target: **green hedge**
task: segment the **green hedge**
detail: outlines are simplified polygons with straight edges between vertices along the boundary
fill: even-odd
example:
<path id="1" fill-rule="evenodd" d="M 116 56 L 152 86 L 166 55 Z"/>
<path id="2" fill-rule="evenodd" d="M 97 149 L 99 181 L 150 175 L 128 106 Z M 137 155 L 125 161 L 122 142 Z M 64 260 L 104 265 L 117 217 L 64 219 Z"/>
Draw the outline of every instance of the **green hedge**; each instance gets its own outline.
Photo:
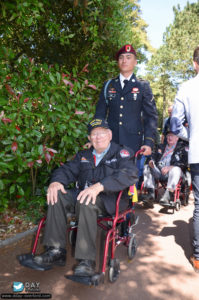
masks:
<path id="1" fill-rule="evenodd" d="M 1 60 L 0 73 L 1 77 L 0 100 L 0 184 L 1 196 L 0 207 L 1 211 L 7 207 L 9 203 L 14 202 L 21 208 L 27 207 L 29 202 L 41 202 L 40 197 L 45 196 L 45 188 L 48 183 L 49 175 L 53 169 L 63 163 L 78 150 L 85 143 L 87 134 L 86 127 L 88 120 L 92 118 L 95 105 L 95 101 L 96 87 L 87 81 L 87 65 L 83 70 L 79 71 L 74 68 L 72 73 L 68 73 L 67 70 L 62 69 L 57 65 L 48 66 L 47 64 L 35 64 L 34 60 L 24 57 L 17 60 L 14 69 L 11 70 L 7 63 L 7 59 L 13 54 L 7 49 L 2 49 L 1 54 Z"/>

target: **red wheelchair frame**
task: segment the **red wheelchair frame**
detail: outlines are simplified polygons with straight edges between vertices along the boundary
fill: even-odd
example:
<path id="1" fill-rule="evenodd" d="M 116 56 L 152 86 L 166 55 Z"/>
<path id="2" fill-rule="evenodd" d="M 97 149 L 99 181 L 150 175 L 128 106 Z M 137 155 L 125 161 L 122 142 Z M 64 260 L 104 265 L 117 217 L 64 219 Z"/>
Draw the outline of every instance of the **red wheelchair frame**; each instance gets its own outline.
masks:
<path id="1" fill-rule="evenodd" d="M 164 207 L 168 209 L 170 208 L 173 209 L 173 214 L 174 212 L 174 210 L 179 211 L 182 203 L 186 206 L 188 203 L 189 195 L 191 187 L 187 185 L 189 184 L 187 182 L 182 176 L 179 180 L 178 184 L 176 186 L 174 193 L 174 200 L 172 201 L 168 204 L 160 204 Z M 155 199 L 157 202 L 158 198 L 159 190 L 163 188 L 164 188 L 165 191 L 166 189 L 167 182 L 156 180 L 155 183 Z M 144 182 L 143 180 L 139 194 L 139 196 L 143 194 L 141 193 L 145 193 Z"/>
<path id="2" fill-rule="evenodd" d="M 116 212 L 114 216 L 99 216 L 97 222 L 99 227 L 106 231 L 106 235 L 102 266 L 101 273 L 88 278 L 89 277 L 83 277 L 71 275 L 65 276 L 69 279 L 86 284 L 91 285 L 98 285 L 99 283 L 104 281 L 108 255 L 109 246 L 111 243 L 111 248 L 109 266 L 109 278 L 110 282 L 115 282 L 119 276 L 120 270 L 120 265 L 119 260 L 115 258 L 115 253 L 116 249 L 120 244 L 124 244 L 127 248 L 128 256 L 129 260 L 133 259 L 136 253 L 137 247 L 136 238 L 133 232 L 133 228 L 138 222 L 138 217 L 135 217 L 134 203 L 126 210 L 122 212 L 119 212 L 119 205 L 120 201 L 123 191 L 120 191 L 116 203 Z M 33 258 L 36 253 L 37 246 L 39 237 L 42 229 L 45 225 L 46 217 L 43 217 L 39 222 L 31 254 Z M 120 235 L 119 224 L 124 223 L 122 222 L 127 221 L 127 235 Z M 77 225 L 73 225 L 67 229 L 68 233 L 77 231 Z M 20 261 L 21 264 L 28 267 L 32 266 L 29 264 L 23 263 L 23 261 Z M 132 218 L 127 218 L 129 214 Z M 112 226 L 109 226 L 111 222 Z M 50 268 L 46 268 L 47 271 Z M 102 224 L 105 222 L 107 224 Z"/>
<path id="3" fill-rule="evenodd" d="M 115 282 L 119 276 L 120 270 L 120 264 L 119 260 L 115 258 L 115 253 L 116 249 L 120 244 L 124 244 L 127 248 L 127 251 L 129 260 L 132 260 L 136 253 L 137 247 L 136 236 L 133 232 L 133 228 L 138 222 L 139 217 L 135 217 L 135 213 L 134 202 L 130 201 L 130 206 L 125 210 L 119 213 L 119 205 L 120 201 L 123 191 L 120 191 L 117 198 L 116 203 L 116 208 L 115 215 L 111 216 L 99 216 L 97 222 L 99 227 L 106 231 L 106 235 L 104 251 L 101 273 L 96 273 L 95 275 L 87 277 L 71 275 L 64 276 L 68 279 L 88 285 L 97 285 L 100 283 L 104 282 L 106 268 L 109 249 L 109 245 L 111 245 L 110 259 L 109 264 L 109 278 L 110 282 Z M 52 267 L 43 267 L 35 263 L 33 259 L 35 255 L 39 237 L 41 230 L 45 225 L 46 217 L 43 217 L 39 222 L 37 231 L 31 254 L 24 254 L 18 256 L 19 263 L 24 266 L 34 269 L 39 270 L 48 270 Z M 128 226 L 124 234 L 120 234 L 120 229 L 118 225 L 124 223 Z M 75 225 L 68 228 L 67 230 L 69 233 L 78 231 L 77 230 L 78 225 Z M 139 151 L 135 153 L 135 158 L 142 152 L 143 151 Z M 132 194 L 137 192 L 134 184 Z"/>

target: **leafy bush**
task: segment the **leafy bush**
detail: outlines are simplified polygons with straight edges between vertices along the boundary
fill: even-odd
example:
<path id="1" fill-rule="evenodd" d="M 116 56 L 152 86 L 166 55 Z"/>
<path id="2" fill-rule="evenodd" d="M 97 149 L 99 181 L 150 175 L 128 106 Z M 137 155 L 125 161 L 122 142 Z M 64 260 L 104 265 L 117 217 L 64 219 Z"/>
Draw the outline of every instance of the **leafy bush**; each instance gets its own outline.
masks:
<path id="1" fill-rule="evenodd" d="M 93 0 L 89 1 L 85 0 L 56 1 L 46 0 L 42 1 L 38 0 L 5 0 L 0 3 L 1 10 L 0 25 L 0 148 L 0 189 L 1 193 L 0 210 L 4 209 L 10 204 L 16 203 L 19 208 L 33 208 L 46 202 L 44 196 L 49 176 L 53 168 L 58 166 L 76 152 L 86 140 L 86 124 L 92 117 L 98 92 L 95 86 L 102 87 L 103 81 L 114 76 L 117 66 L 114 56 L 116 51 L 121 45 L 132 42 L 138 53 L 140 61 L 144 60 L 143 48 L 147 50 L 149 46 L 146 37 L 146 24 L 140 17 L 141 13 L 138 0 Z M 91 72 L 88 73 L 88 61 Z"/>
<path id="2" fill-rule="evenodd" d="M 0 171 L 1 209 L 6 208 L 11 200 L 18 204 L 22 208 L 28 206 L 30 201 L 37 202 L 34 197 L 44 195 L 49 176 L 53 168 L 65 162 L 67 158 L 72 156 L 86 142 L 86 127 L 88 120 L 92 118 L 95 104 L 94 98 L 96 87 L 88 82 L 87 77 L 88 70 L 86 65 L 80 73 L 74 66 L 72 73 L 68 73 L 63 67 L 62 69 L 57 65 L 35 64 L 33 59 L 29 59 L 26 57 L 19 58 L 12 70 L 7 64 L 7 60 L 13 54 L 4 48 L 1 53 L 1 68 L 0 73 L 2 79 L 0 93 Z"/>

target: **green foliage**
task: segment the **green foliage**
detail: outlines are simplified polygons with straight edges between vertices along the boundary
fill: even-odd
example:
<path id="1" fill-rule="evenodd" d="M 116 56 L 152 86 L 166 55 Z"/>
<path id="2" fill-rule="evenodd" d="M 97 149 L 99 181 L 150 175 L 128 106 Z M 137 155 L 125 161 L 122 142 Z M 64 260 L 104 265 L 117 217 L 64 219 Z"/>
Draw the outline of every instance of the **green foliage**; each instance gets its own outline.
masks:
<path id="1" fill-rule="evenodd" d="M 173 24 L 169 26 L 164 36 L 164 42 L 166 46 L 169 51 L 169 59 L 168 68 L 173 76 L 175 76 L 177 82 L 188 79 L 193 76 L 193 63 L 192 65 L 193 52 L 198 44 L 199 36 L 199 27 L 198 23 L 199 13 L 199 2 L 191 4 L 187 3 L 187 6 L 181 11 L 179 5 L 176 9 L 174 6 L 174 12 L 175 16 Z"/>
<path id="2" fill-rule="evenodd" d="M 24 199 L 28 200 L 35 196 L 45 194 L 44 186 L 46 186 L 49 175 L 53 168 L 65 162 L 66 158 L 70 157 L 86 142 L 86 127 L 88 120 L 92 118 L 95 104 L 93 98 L 97 88 L 87 80 L 87 68 L 80 72 L 75 67 L 72 74 L 56 65 L 50 67 L 46 64 L 35 64 L 33 60 L 25 57 L 21 58 L 16 61 L 14 70 L 11 74 L 6 65 L 7 63 L 4 58 L 5 52 L 1 54 L 1 66 L 0 70 L 2 81 L 0 93 L 0 115 L 1 119 L 0 134 L 0 172 L 1 206 L 5 208 L 8 204 L 8 199 L 18 199 L 19 204 Z"/>
<path id="3" fill-rule="evenodd" d="M 56 0 L 58 1 L 47 0 L 43 1 L 39 0 L 10 0 L 1 2 L 0 31 L 1 43 L 6 47 L 13 49 L 14 54 L 13 61 L 17 58 L 24 54 L 28 57 L 34 58 L 36 62 L 51 64 L 56 64 L 67 66 L 67 69 L 70 73 L 75 65 L 80 69 L 89 62 L 89 65 L 93 72 L 89 74 L 91 80 L 97 78 L 101 72 L 101 81 L 107 78 L 107 64 L 109 64 L 110 58 L 114 59 L 116 50 L 123 44 L 132 42 L 134 46 L 138 51 L 140 60 L 144 60 L 144 56 L 141 52 L 142 48 L 147 48 L 148 44 L 146 38 L 142 33 L 146 33 L 146 24 L 140 17 L 140 13 L 138 0 L 93 0 L 89 1 L 73 0 Z"/>
<path id="4" fill-rule="evenodd" d="M 191 4 L 187 3 L 187 5 L 181 12 L 180 6 L 173 9 L 175 17 L 173 23 L 167 29 L 164 35 L 163 45 L 155 52 L 148 64 L 148 70 L 147 79 L 151 81 L 153 90 L 157 103 L 159 114 L 159 127 L 162 127 L 162 122 L 166 115 L 167 107 L 173 102 L 177 89 L 179 83 L 189 78 L 194 75 L 192 60 L 193 52 L 198 43 L 199 37 L 199 28 L 198 24 L 199 10 L 199 3 L 195 3 Z"/>
<path id="5" fill-rule="evenodd" d="M 59 0 L 55 1 L 49 0 L 7 0 L 0 3 L 1 12 L 0 17 L 0 123 L 0 187 L 1 195 L 0 210 L 4 209 L 14 202 L 22 209 L 27 208 L 35 209 L 33 203 L 42 205 L 50 172 L 77 152 L 86 141 L 86 125 L 93 115 L 100 88 L 105 80 L 115 75 L 117 65 L 114 58 L 116 50 L 125 43 L 132 43 L 137 51 L 140 61 L 145 59 L 142 50 L 150 48 L 146 38 L 146 25 L 140 16 L 139 0 Z"/>

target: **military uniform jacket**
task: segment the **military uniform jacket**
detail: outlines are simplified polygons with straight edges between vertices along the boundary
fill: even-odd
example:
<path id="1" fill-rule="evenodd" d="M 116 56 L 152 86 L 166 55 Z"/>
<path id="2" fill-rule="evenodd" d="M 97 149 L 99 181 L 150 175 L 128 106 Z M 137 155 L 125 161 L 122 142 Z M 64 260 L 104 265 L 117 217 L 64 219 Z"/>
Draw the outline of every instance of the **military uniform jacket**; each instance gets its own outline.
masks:
<path id="1" fill-rule="evenodd" d="M 120 146 L 112 142 L 110 148 L 98 165 L 96 167 L 93 154 L 92 155 L 93 148 L 78 152 L 74 159 L 68 162 L 53 172 L 51 182 L 59 182 L 64 185 L 65 189 L 71 182 L 77 182 L 80 191 L 91 185 L 100 182 L 104 187 L 104 191 L 99 194 L 104 203 L 106 209 L 109 214 L 113 214 L 115 211 L 115 205 L 118 191 L 123 190 L 136 183 L 138 179 L 138 174 L 137 169 L 134 163 L 133 152 L 130 148 Z M 125 191 L 120 202 L 120 208 L 123 209 L 128 206 L 127 191 Z"/>
<path id="2" fill-rule="evenodd" d="M 148 81 L 138 80 L 133 73 L 131 78 L 122 90 L 119 77 L 112 79 L 108 86 L 106 96 L 107 94 L 106 100 L 104 94 L 105 83 L 102 89 L 96 108 L 95 118 L 107 118 L 108 123 L 113 135 L 113 141 L 120 144 L 125 145 L 131 148 L 135 151 L 139 150 L 142 144 L 153 147 L 155 139 L 157 127 L 157 111 L 153 95 Z"/>

